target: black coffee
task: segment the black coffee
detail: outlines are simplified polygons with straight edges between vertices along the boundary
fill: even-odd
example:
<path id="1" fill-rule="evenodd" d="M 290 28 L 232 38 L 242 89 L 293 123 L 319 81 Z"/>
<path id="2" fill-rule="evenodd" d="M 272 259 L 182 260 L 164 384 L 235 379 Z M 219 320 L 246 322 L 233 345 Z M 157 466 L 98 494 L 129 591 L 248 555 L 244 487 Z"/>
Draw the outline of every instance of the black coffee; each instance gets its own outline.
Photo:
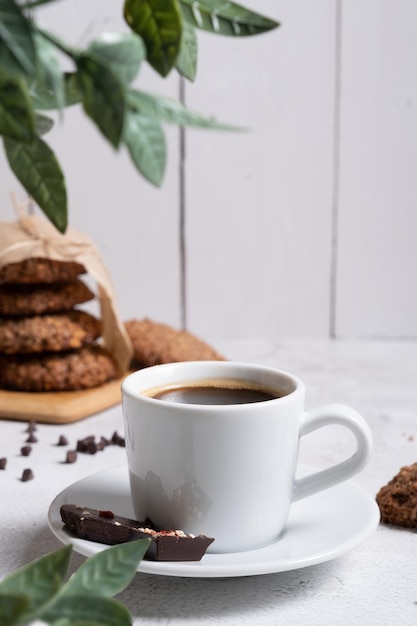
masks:
<path id="1" fill-rule="evenodd" d="M 241 381 L 231 381 L 223 380 L 217 384 L 213 383 L 187 385 L 175 387 L 168 387 L 151 390 L 146 394 L 155 399 L 180 403 L 204 405 L 230 405 L 262 402 L 276 399 L 280 394 L 245 384 Z"/>

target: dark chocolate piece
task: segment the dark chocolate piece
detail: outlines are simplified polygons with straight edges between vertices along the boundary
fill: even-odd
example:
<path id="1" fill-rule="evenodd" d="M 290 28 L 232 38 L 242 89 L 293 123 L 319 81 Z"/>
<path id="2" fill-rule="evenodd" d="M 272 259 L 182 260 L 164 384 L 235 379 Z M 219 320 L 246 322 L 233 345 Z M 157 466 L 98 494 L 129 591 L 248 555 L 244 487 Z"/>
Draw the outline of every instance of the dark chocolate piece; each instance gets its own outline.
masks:
<path id="1" fill-rule="evenodd" d="M 37 443 L 38 441 L 37 437 L 31 432 L 28 437 L 26 441 L 28 443 Z"/>
<path id="2" fill-rule="evenodd" d="M 32 447 L 28 445 L 29 446 L 24 446 L 21 448 L 21 452 L 22 456 L 29 456 L 30 452 L 31 454 Z"/>
<path id="3" fill-rule="evenodd" d="M 60 446 L 64 446 L 68 445 L 68 441 L 66 437 L 64 435 L 60 435 L 57 445 Z"/>
<path id="4" fill-rule="evenodd" d="M 163 561 L 199 561 L 202 557 L 214 539 L 201 534 L 197 536 L 189 535 L 180 530 L 158 531 L 152 528 L 152 524 L 149 519 L 143 522 L 115 515 L 112 511 L 102 511 L 71 504 L 61 505 L 60 513 L 62 520 L 69 530 L 73 531 L 80 538 L 111 545 L 146 538 L 150 538 L 151 542 L 145 556 L 147 559 Z"/>
<path id="5" fill-rule="evenodd" d="M 2 457 L 1 459 L 0 457 L 0 470 L 5 470 L 6 468 L 7 463 L 7 459 L 6 457 Z"/>
<path id="6" fill-rule="evenodd" d="M 37 425 L 35 421 L 33 420 L 29 422 L 27 427 L 26 432 L 31 433 L 37 430 Z"/>

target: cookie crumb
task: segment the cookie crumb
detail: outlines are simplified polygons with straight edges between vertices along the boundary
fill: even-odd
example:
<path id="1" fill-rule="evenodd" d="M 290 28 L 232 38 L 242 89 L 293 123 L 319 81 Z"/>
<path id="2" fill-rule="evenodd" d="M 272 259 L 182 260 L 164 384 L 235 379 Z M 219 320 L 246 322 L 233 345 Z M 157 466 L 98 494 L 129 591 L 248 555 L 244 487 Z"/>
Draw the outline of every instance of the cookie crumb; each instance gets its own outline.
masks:
<path id="1" fill-rule="evenodd" d="M 417 529 L 417 462 L 411 465 L 402 467 L 398 473 L 386 485 L 381 488 L 376 496 L 376 500 L 380 510 L 382 523 L 413 529 Z"/>
<path id="2" fill-rule="evenodd" d="M 77 453 L 75 450 L 71 450 L 67 452 L 66 457 L 66 463 L 69 464 L 75 463 L 77 459 Z"/>

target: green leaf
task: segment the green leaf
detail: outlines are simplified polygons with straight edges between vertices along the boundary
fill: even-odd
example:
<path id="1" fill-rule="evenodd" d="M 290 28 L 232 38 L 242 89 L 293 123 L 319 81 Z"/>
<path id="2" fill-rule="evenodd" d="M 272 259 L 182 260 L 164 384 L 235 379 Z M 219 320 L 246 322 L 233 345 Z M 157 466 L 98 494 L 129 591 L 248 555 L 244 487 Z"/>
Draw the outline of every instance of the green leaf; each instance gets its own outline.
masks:
<path id="1" fill-rule="evenodd" d="M 209 118 L 204 116 L 185 107 L 178 101 L 171 99 L 153 95 L 137 90 L 130 90 L 128 94 L 128 101 L 129 105 L 132 109 L 145 116 L 152 117 L 183 126 L 201 127 L 205 128 L 227 130 L 240 130 L 239 128 L 217 122 L 214 118 Z"/>
<path id="2" fill-rule="evenodd" d="M 139 171 L 145 178 L 156 186 L 160 186 L 162 182 L 165 170 L 166 162 L 166 148 L 165 137 L 159 122 L 159 120 L 145 116 L 133 111 L 129 111 L 126 120 L 124 135 L 124 141 L 129 151 L 132 160 Z"/>
<path id="3" fill-rule="evenodd" d="M 278 27 L 279 23 L 252 11 L 236 3 L 222 0 L 179 0 L 183 15 L 185 20 L 196 27 L 214 34 L 233 36 L 249 36 L 263 33 Z"/>
<path id="4" fill-rule="evenodd" d="M 12 0 L 0 0 L 0 68 L 8 73 L 21 74 L 31 77 L 35 75 L 35 65 L 36 53 L 30 23 L 25 17 L 17 4 Z"/>
<path id="5" fill-rule="evenodd" d="M 23 615 L 26 611 L 29 603 L 29 598 L 22 594 L 11 594 L 0 595 L 0 624 L 3 626 L 14 626 L 18 621 L 19 617 Z"/>
<path id="6" fill-rule="evenodd" d="M 35 37 L 35 41 L 38 55 L 38 66 L 37 81 L 45 86 L 52 96 L 54 104 L 54 108 L 62 109 L 65 105 L 65 96 L 64 77 L 61 71 L 55 47 L 49 40 L 45 38 L 42 34 L 38 33 Z"/>
<path id="7" fill-rule="evenodd" d="M 83 53 L 76 60 L 78 71 L 77 78 L 78 86 L 82 95 L 83 104 L 85 112 L 96 124 L 102 133 L 115 148 L 119 146 L 122 136 L 125 112 L 125 94 L 122 84 L 111 69 L 101 60 L 87 54 Z"/>
<path id="8" fill-rule="evenodd" d="M 70 597 L 60 597 L 44 612 L 39 614 L 39 618 L 49 624 L 68 626 L 95 626 L 131 626 L 132 620 L 130 613 L 126 607 L 118 601 L 112 598 L 85 596 L 72 596 Z"/>
<path id="9" fill-rule="evenodd" d="M 35 123 L 36 131 L 37 135 L 41 136 L 45 134 L 51 130 L 55 122 L 50 118 L 46 116 L 36 113 L 35 116 Z"/>
<path id="10" fill-rule="evenodd" d="M 55 0 L 31 0 L 33 1 L 28 1 L 22 4 L 23 9 L 31 9 L 41 5 L 46 4 L 57 1 Z"/>
<path id="11" fill-rule="evenodd" d="M 50 599 L 57 591 L 60 587 L 68 569 L 72 548 L 70 544 L 21 568 L 1 581 L 0 582 L 0 596 L 4 596 L 7 594 L 20 597 L 23 603 L 22 597 L 27 597 L 29 601 L 27 609 L 31 612 L 36 610 Z M 5 140 L 8 142 L 15 143 L 10 140 Z"/>
<path id="12" fill-rule="evenodd" d="M 56 97 L 52 90 L 44 84 L 36 82 L 31 85 L 30 91 L 35 108 L 39 110 L 52 110 L 56 109 Z M 63 74 L 64 84 L 64 106 L 70 106 L 82 102 L 82 94 L 79 90 L 77 73 L 72 72 Z"/>
<path id="13" fill-rule="evenodd" d="M 194 82 L 196 75 L 197 69 L 198 43 L 194 27 L 186 22 L 184 22 L 183 25 L 180 51 L 176 61 L 175 66 L 179 73 L 189 80 Z"/>
<path id="14" fill-rule="evenodd" d="M 35 131 L 34 120 L 34 114 L 31 102 L 25 81 L 21 78 L 6 75 L 0 73 L 0 135 L 7 136 L 23 142 L 27 142 L 31 140 Z"/>
<path id="15" fill-rule="evenodd" d="M 147 49 L 147 58 L 152 67 L 163 77 L 167 76 L 174 65 L 180 50 L 182 25 L 181 12 L 177 0 L 125 0 L 124 9 L 124 16 L 127 23 L 133 31 L 140 35 L 144 41 Z"/>
<path id="16" fill-rule="evenodd" d="M 67 197 L 64 177 L 60 166 L 53 152 L 43 140 L 35 136 L 32 142 L 28 144 L 20 143 L 12 139 L 4 137 L 3 141 L 9 165 L 16 176 L 21 183 L 43 211 L 60 232 L 65 232 L 67 225 Z"/>
<path id="17" fill-rule="evenodd" d="M 101 58 L 125 84 L 131 83 L 134 79 L 139 71 L 140 65 L 146 58 L 146 49 L 143 40 L 139 36 L 134 33 L 125 33 L 121 34 L 109 33 L 104 33 L 100 37 L 89 44 L 88 51 Z"/>
<path id="18" fill-rule="evenodd" d="M 111 596 L 124 589 L 136 573 L 138 564 L 143 557 L 151 540 L 143 539 L 116 545 L 106 549 L 87 559 L 66 583 L 60 595 L 67 597 L 78 596 Z"/>

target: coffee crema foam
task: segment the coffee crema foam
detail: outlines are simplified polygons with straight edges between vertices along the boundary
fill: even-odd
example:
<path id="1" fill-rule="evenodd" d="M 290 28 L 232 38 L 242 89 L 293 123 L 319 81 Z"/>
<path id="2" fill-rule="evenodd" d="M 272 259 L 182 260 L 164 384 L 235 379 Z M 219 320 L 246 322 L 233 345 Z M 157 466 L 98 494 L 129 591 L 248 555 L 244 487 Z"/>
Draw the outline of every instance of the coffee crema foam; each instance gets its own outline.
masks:
<path id="1" fill-rule="evenodd" d="M 141 392 L 141 395 L 158 400 L 188 404 L 217 405 L 247 404 L 272 400 L 288 394 L 288 390 L 283 392 L 256 382 L 230 378 L 210 378 L 197 380 L 181 382 L 153 387 Z"/>

